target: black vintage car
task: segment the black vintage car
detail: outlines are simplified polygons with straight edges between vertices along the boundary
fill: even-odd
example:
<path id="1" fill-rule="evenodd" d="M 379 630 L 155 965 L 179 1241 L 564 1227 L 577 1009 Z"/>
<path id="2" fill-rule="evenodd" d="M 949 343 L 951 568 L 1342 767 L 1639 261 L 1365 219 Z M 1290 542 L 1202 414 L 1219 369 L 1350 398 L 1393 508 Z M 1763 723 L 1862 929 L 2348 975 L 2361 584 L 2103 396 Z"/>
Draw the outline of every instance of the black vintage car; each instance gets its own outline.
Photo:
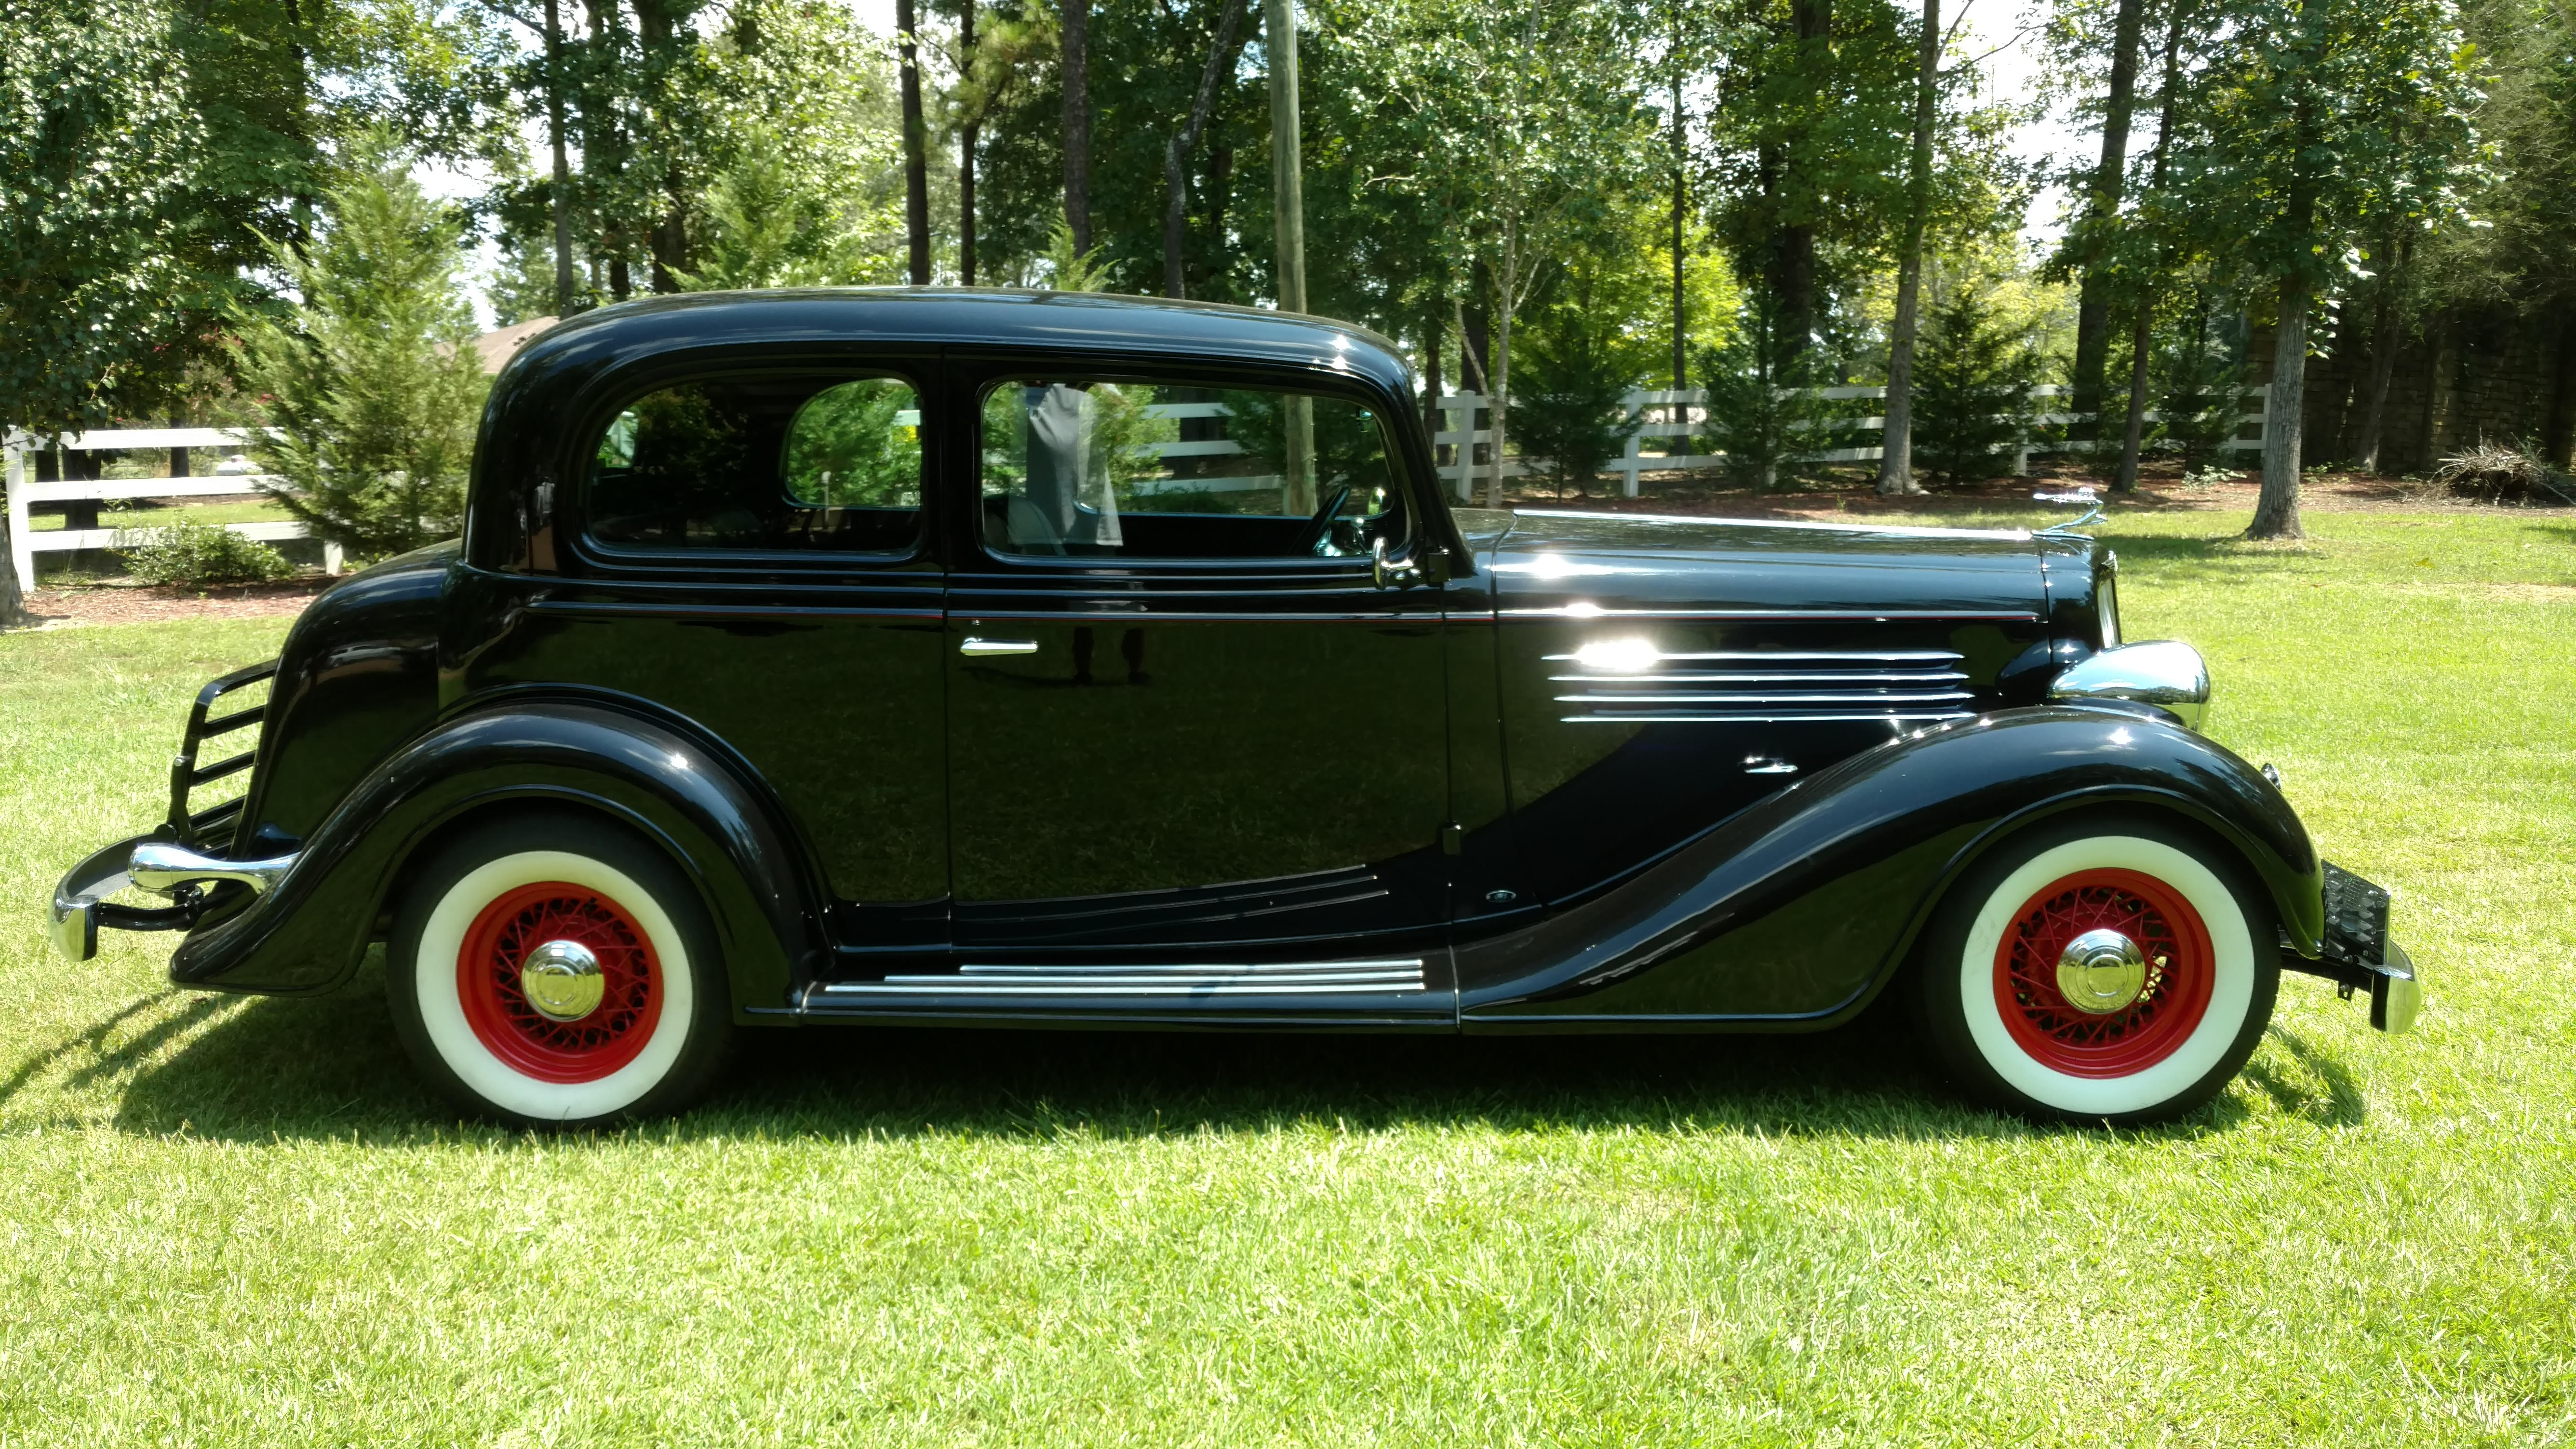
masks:
<path id="1" fill-rule="evenodd" d="M 462 542 L 390 560 L 323 593 L 276 660 L 209 683 L 187 722 L 166 823 L 76 866 L 52 903 L 59 948 L 86 960 L 101 927 L 182 931 L 171 976 L 187 987 L 283 994 L 335 990 L 384 942 L 397 1030 L 423 1071 L 468 1106 L 502 1118 L 569 1123 L 673 1110 L 704 1088 L 743 1029 L 861 1023 L 1525 1032 L 1821 1029 L 1901 988 L 1939 1057 L 1975 1093 L 2020 1111 L 2116 1121 L 2168 1117 L 2212 1096 L 2249 1058 L 2287 966 L 2370 992 L 2373 1023 L 2403 1030 L 2421 997 L 2378 890 L 2322 862 L 2271 778 L 2196 732 L 2209 681 L 2186 645 L 2121 642 L 2111 555 L 2078 535 L 1475 510 L 1445 500 L 1405 364 L 1364 330 L 1255 310 L 1074 295 L 925 290 L 692 296 L 611 307 L 548 331 L 497 379 L 481 431 Z"/>

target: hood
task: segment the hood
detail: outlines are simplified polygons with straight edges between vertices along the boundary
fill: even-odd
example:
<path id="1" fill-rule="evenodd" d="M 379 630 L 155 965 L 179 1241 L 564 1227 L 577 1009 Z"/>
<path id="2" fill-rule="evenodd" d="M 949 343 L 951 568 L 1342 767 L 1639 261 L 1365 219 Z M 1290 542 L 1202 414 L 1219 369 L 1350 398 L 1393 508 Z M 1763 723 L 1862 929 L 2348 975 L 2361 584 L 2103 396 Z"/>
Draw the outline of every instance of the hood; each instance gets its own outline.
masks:
<path id="1" fill-rule="evenodd" d="M 2026 619 L 2046 613 L 2040 549 L 2027 532 L 1884 527 L 1532 510 L 1516 513 L 1508 529 L 1476 540 L 1495 581 L 1497 607 L 1507 615 L 1615 616 L 1844 615 L 1867 618 L 1972 618 L 1991 615 Z"/>

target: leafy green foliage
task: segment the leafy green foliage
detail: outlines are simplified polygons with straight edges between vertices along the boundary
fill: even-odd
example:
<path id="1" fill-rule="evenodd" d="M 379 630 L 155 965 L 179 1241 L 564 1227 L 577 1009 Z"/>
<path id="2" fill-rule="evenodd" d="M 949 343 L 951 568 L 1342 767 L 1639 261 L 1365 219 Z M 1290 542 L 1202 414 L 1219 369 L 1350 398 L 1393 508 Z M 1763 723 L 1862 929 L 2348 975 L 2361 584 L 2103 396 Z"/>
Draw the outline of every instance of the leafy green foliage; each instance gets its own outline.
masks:
<path id="1" fill-rule="evenodd" d="M 185 65 L 170 15 L 151 0 L 102 0 L 78 7 L 38 0 L 0 0 L 0 337 L 0 424 L 46 433 L 98 426 L 116 416 L 119 390 L 154 371 L 208 301 L 206 281 L 182 261 L 207 134 L 190 102 Z"/>
<path id="2" fill-rule="evenodd" d="M 1640 424 L 1640 416 L 1623 408 L 1624 394 L 1641 380 L 1652 360 L 1636 340 L 1577 305 L 1530 332 L 1522 350 L 1523 379 L 1514 413 L 1523 458 L 1544 463 L 1540 475 L 1552 482 L 1560 496 L 1569 488 L 1583 495 Z"/>
<path id="3" fill-rule="evenodd" d="M 456 533 L 486 379 L 471 343 L 473 322 L 458 289 L 460 229 L 411 179 L 404 159 L 379 141 L 347 180 L 325 191 L 330 224 L 309 248 L 277 247 L 274 257 L 302 297 L 287 324 L 256 320 L 246 331 L 241 361 L 246 379 L 264 397 L 275 436 L 256 435 L 250 451 L 265 470 L 285 480 L 273 493 L 320 536 L 364 557 L 404 551 Z"/>
<path id="4" fill-rule="evenodd" d="M 785 487 L 790 496 L 810 505 L 915 506 L 920 502 L 921 460 L 919 401 L 909 385 L 889 379 L 862 379 L 830 387 L 809 400 L 796 416 L 790 430 L 785 459 Z"/>
<path id="5" fill-rule="evenodd" d="M 1700 448 L 1726 458 L 1729 471 L 1741 482 L 1759 489 L 1772 488 L 1794 463 L 1832 447 L 1829 425 L 1835 411 L 1830 403 L 1813 395 L 1819 375 L 1815 353 L 1785 325 L 1777 293 L 1759 287 L 1745 296 L 1736 331 L 1725 345 L 1702 352 L 1695 367 L 1707 395 L 1707 415 Z"/>
<path id="6" fill-rule="evenodd" d="M 148 584 L 195 586 L 210 584 L 260 582 L 286 578 L 294 568 L 275 547 L 219 525 L 189 520 L 158 527 L 117 531 L 110 547 L 124 556 L 129 573 Z"/>
<path id="7" fill-rule="evenodd" d="M 1963 280 L 1949 287 L 1949 296 L 1928 309 L 1914 380 L 1913 456 L 1918 467 L 1947 482 L 1969 481 L 1995 476 L 2012 449 L 2028 436 L 2034 424 L 2032 400 L 2042 363 L 2028 340 L 1999 323 L 1980 287 Z"/>

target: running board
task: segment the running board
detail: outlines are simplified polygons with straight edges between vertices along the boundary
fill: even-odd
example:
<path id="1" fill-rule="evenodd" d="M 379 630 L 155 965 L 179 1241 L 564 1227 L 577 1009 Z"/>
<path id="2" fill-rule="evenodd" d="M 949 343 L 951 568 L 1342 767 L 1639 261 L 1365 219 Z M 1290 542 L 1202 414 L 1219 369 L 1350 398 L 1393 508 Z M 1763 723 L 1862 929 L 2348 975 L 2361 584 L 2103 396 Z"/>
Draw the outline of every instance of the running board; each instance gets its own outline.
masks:
<path id="1" fill-rule="evenodd" d="M 1371 960 L 1260 964 L 1100 965 L 963 965 L 956 973 L 897 974 L 878 981 L 825 984 L 808 992 L 808 1006 L 827 1008 L 915 999 L 1035 998 L 1076 999 L 1105 1003 L 1123 998 L 1195 999 L 1424 992 L 1424 959 L 1392 958 Z"/>

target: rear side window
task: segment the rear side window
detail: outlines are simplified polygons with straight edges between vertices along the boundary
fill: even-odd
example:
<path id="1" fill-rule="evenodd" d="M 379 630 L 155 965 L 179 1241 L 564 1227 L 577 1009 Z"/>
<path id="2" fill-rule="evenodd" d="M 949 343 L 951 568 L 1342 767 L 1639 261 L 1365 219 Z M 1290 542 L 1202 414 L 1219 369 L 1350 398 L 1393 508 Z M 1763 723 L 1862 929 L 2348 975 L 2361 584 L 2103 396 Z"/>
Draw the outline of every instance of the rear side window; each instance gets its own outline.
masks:
<path id="1" fill-rule="evenodd" d="M 583 505 L 590 539 L 616 551 L 907 553 L 921 533 L 921 418 L 917 392 L 900 378 L 841 376 L 709 378 L 670 386 L 638 398 L 609 421 L 591 451 Z"/>

